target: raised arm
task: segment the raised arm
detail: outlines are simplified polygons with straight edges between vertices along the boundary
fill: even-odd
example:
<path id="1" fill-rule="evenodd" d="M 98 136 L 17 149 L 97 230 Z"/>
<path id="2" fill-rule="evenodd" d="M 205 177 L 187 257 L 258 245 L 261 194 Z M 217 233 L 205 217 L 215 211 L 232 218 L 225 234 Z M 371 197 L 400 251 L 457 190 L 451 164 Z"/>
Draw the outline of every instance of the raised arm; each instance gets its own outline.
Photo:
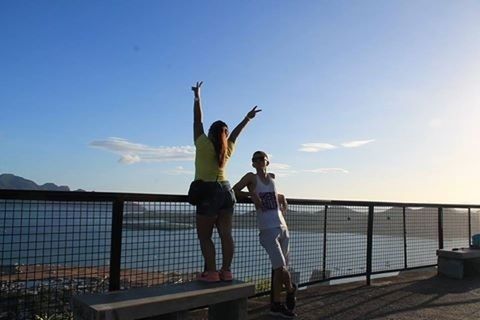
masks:
<path id="1" fill-rule="evenodd" d="M 203 123 L 203 119 L 201 104 L 200 93 L 200 89 L 203 82 L 204 81 L 199 81 L 201 82 L 196 82 L 196 85 L 191 88 L 194 93 L 194 124 L 193 128 L 194 138 L 194 142 L 196 141 L 198 137 L 204 133 Z"/>
<path id="2" fill-rule="evenodd" d="M 261 109 L 257 110 L 257 106 L 256 105 L 253 109 L 248 112 L 246 116 L 234 129 L 231 133 L 228 139 L 232 142 L 235 143 L 236 139 L 248 122 L 254 118 L 258 112 L 262 111 Z"/>

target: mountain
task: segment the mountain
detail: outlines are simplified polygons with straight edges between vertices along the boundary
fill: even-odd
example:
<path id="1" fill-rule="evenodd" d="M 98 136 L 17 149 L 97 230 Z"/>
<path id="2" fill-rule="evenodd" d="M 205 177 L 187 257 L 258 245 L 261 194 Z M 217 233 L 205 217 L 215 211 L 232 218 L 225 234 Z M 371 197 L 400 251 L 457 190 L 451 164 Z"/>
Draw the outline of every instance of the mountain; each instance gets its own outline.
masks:
<path id="1" fill-rule="evenodd" d="M 5 189 L 28 190 L 33 190 L 56 191 L 70 191 L 70 188 L 67 186 L 58 186 L 53 183 L 46 183 L 42 185 L 38 185 L 33 181 L 11 174 L 0 174 L 0 189 Z M 80 189 L 78 191 L 85 191 Z"/>

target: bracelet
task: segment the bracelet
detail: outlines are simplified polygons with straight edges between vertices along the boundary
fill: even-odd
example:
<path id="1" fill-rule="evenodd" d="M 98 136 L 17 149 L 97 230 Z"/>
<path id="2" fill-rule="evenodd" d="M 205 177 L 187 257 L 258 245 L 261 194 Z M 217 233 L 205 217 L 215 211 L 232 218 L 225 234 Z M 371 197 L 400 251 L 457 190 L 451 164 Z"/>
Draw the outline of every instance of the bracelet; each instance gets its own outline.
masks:
<path id="1" fill-rule="evenodd" d="M 251 118 L 247 116 L 244 118 L 247 119 L 249 121 L 253 119 L 254 118 Z"/>
<path id="2" fill-rule="evenodd" d="M 194 97 L 194 101 L 197 102 L 200 100 L 199 97 Z"/>

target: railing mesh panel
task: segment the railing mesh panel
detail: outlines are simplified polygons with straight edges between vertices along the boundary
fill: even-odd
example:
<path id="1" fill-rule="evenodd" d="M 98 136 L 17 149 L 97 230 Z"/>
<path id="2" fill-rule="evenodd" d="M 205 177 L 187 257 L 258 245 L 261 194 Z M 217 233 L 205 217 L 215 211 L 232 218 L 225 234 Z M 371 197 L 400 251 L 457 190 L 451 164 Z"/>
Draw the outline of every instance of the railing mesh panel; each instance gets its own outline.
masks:
<path id="1" fill-rule="evenodd" d="M 432 265 L 436 264 L 436 251 L 439 247 L 438 238 L 438 208 L 411 208 L 406 208 L 406 226 L 407 248 L 407 267 L 416 267 L 424 265 Z"/>
<path id="2" fill-rule="evenodd" d="M 480 209 L 471 209 L 471 232 L 472 236 L 478 234 L 480 234 Z"/>
<path id="3" fill-rule="evenodd" d="M 324 232 L 325 206 L 319 205 L 289 205 L 289 210 L 286 216 L 286 222 L 289 227 L 290 239 L 290 253 L 289 262 L 293 280 L 297 283 L 303 283 L 321 280 L 329 276 L 324 270 L 323 252 Z"/>
<path id="4" fill-rule="evenodd" d="M 375 207 L 374 213 L 373 236 L 372 247 L 373 245 L 372 260 L 372 271 L 375 272 L 379 271 L 396 270 L 404 268 L 405 256 L 404 251 L 405 247 L 404 238 L 404 221 L 403 208 L 399 207 Z"/>
<path id="5" fill-rule="evenodd" d="M 65 199 L 53 192 L 40 194 L 54 196 L 55 201 L 22 199 L 21 195 L 17 200 L 2 199 L 0 190 L 0 319 L 44 319 L 56 314 L 64 318 L 71 317 L 69 301 L 72 295 L 87 292 L 104 292 L 119 285 L 121 289 L 146 286 L 181 283 L 195 279 L 195 275 L 204 268 L 195 225 L 195 208 L 177 196 L 159 196 L 160 200 L 152 196 L 130 195 L 123 208 L 112 204 L 122 203 L 124 194 L 91 195 L 70 193 Z M 290 234 L 290 268 L 294 281 L 302 285 L 313 282 L 367 275 L 368 208 L 373 206 L 372 252 L 372 272 L 378 273 L 436 264 L 436 251 L 439 246 L 439 208 L 432 205 L 424 207 L 406 207 L 364 203 L 360 205 L 345 201 L 338 205 L 327 202 L 294 200 L 286 216 Z M 269 293 L 271 284 L 271 266 L 268 256 L 259 241 L 255 207 L 252 203 L 237 203 L 233 219 L 233 235 L 235 243 L 235 252 L 232 269 L 236 279 L 255 283 L 257 294 Z M 469 209 L 442 208 L 442 212 L 444 249 L 469 246 L 469 234 L 480 234 L 480 208 L 471 208 L 469 222 Z M 216 229 L 212 235 L 217 251 L 217 269 L 221 267 L 221 243 Z M 120 208 L 122 230 L 112 230 L 113 212 Z M 121 231 L 121 251 L 112 250 L 112 235 Z M 120 253 L 120 264 L 110 265 L 111 261 L 115 262 L 116 252 Z"/>
<path id="6" fill-rule="evenodd" d="M 0 240 L 1 254 L 0 258 L 1 280 L 0 319 L 30 319 L 47 314 L 68 312 L 70 298 L 72 294 L 82 292 L 105 292 L 108 288 L 110 246 L 111 204 L 98 202 L 71 202 L 12 200 L 0 200 L 0 213 L 1 229 Z"/>
<path id="7" fill-rule="evenodd" d="M 192 280 L 194 271 L 199 271 L 202 261 L 195 229 L 195 208 L 187 203 L 163 202 L 126 202 L 123 221 L 122 243 L 121 288 L 147 286 L 171 283 L 179 283 Z"/>
<path id="8" fill-rule="evenodd" d="M 327 215 L 327 221 L 326 268 L 330 277 L 338 277 L 352 275 L 357 275 L 366 272 L 366 259 L 368 215 L 368 207 L 348 206 L 328 206 Z"/>
<path id="9" fill-rule="evenodd" d="M 460 248 L 469 246 L 468 213 L 468 209 L 443 209 L 443 237 L 444 249 Z"/>

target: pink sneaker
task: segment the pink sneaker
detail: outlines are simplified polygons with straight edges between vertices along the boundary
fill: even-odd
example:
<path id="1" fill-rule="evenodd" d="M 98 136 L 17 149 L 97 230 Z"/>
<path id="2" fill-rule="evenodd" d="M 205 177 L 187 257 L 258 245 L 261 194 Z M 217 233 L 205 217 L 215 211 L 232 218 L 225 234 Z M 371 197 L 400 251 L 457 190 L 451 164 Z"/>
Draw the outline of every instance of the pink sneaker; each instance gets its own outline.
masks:
<path id="1" fill-rule="evenodd" d="M 220 280 L 219 273 L 215 271 L 214 272 L 210 272 L 206 271 L 207 272 L 204 272 L 197 274 L 197 279 L 198 281 L 207 282 L 219 282 Z"/>
<path id="2" fill-rule="evenodd" d="M 232 281 L 233 279 L 233 275 L 231 271 L 229 270 L 225 270 L 221 269 L 219 272 L 219 276 L 222 281 Z"/>

